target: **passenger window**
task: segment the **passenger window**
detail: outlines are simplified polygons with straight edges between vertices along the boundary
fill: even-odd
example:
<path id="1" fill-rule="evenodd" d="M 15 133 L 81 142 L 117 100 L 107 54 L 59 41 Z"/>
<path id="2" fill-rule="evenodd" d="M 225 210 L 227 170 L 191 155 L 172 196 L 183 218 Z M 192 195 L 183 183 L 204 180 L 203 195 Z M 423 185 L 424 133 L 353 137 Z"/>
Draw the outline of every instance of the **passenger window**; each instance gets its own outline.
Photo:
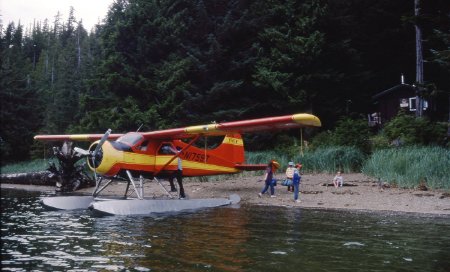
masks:
<path id="1" fill-rule="evenodd" d="M 162 144 L 159 150 L 158 149 L 158 154 L 163 155 L 173 155 L 176 153 L 172 150 L 174 150 L 173 146 L 170 144 Z"/>

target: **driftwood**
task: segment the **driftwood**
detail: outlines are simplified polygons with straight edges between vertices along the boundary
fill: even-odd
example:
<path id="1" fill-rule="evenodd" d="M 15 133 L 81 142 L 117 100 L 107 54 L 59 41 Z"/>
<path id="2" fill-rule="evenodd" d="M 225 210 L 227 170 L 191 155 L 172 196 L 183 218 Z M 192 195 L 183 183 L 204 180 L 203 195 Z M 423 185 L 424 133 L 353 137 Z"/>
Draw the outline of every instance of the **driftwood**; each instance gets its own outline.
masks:
<path id="1" fill-rule="evenodd" d="M 73 150 L 72 146 L 72 142 L 65 142 L 60 150 L 58 147 L 53 147 L 54 155 L 58 160 L 59 164 L 58 168 L 54 163 L 50 163 L 48 170 L 54 174 L 58 180 L 56 183 L 56 191 L 69 192 L 74 191 L 80 189 L 84 187 L 91 186 L 95 183 L 84 171 L 85 167 L 85 163 L 78 165 L 75 164 L 84 157 Z"/>
<path id="2" fill-rule="evenodd" d="M 56 176 L 49 171 L 39 171 L 41 172 L 26 173 L 4 174 L 0 175 L 1 183 L 24 184 L 22 185 L 34 185 L 55 186 L 57 181 Z"/>
<path id="3" fill-rule="evenodd" d="M 358 185 L 350 183 L 345 183 L 344 182 L 343 187 L 349 187 L 358 186 Z M 325 187 L 331 186 L 329 187 L 334 187 L 334 184 L 332 183 L 323 183 L 322 186 L 327 186 Z"/>
<path id="4" fill-rule="evenodd" d="M 57 147 L 53 147 L 54 154 L 58 161 L 58 166 L 52 162 L 49 163 L 49 168 L 45 171 L 30 173 L 4 174 L 0 176 L 2 183 L 8 183 L 32 185 L 39 185 L 56 186 L 55 190 L 61 192 L 71 192 L 86 187 L 93 186 L 96 182 L 84 172 L 85 164 L 76 164 L 83 156 L 75 152 L 72 148 L 72 142 L 65 142 L 61 149 Z"/>

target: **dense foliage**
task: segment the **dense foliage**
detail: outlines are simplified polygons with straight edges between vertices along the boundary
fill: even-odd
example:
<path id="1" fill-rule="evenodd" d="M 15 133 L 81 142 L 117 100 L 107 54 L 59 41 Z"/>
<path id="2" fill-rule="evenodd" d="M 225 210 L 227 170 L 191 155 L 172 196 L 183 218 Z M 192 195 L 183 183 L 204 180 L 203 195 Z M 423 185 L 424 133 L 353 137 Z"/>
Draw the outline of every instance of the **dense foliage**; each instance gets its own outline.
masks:
<path id="1" fill-rule="evenodd" d="M 385 137 L 389 143 L 395 143 L 395 145 L 412 145 L 416 144 L 423 145 L 444 145 L 449 140 L 445 138 L 449 123 L 431 122 L 425 118 L 416 118 L 401 112 L 386 125 L 381 132 L 379 136 Z"/>
<path id="2" fill-rule="evenodd" d="M 313 148 L 340 146 L 356 147 L 368 154 L 371 150 L 370 142 L 371 132 L 366 119 L 359 117 L 353 119 L 349 117 L 344 117 L 336 123 L 334 130 L 329 130 L 323 131 L 314 137 L 312 144 Z"/>
<path id="3" fill-rule="evenodd" d="M 366 113 L 371 103 L 370 96 L 398 83 L 400 74 L 404 73 L 409 81 L 413 81 L 415 70 L 414 22 L 419 22 L 423 28 L 426 82 L 433 90 L 428 96 L 450 91 L 449 39 L 449 4 L 443 0 L 422 2 L 422 16 L 414 18 L 414 3 L 410 0 L 390 1 L 386 0 L 340 1 L 314 0 L 301 1 L 187 0 L 150 1 L 146 0 L 115 0 L 104 22 L 88 34 L 71 9 L 68 18 L 64 21 L 58 14 L 53 22 L 37 22 L 31 30 L 11 23 L 1 29 L 0 46 L 1 61 L 0 76 L 1 124 L 0 139 L 2 162 L 17 161 L 29 158 L 33 145 L 32 135 L 39 133 L 92 132 L 101 133 L 110 127 L 116 132 L 135 130 L 142 124 L 142 130 L 158 129 L 206 122 L 234 120 L 300 112 L 312 112 L 321 118 L 326 130 L 339 120 L 342 128 L 348 127 L 341 117 L 353 112 Z M 263 145 L 252 145 L 252 139 L 264 138 L 269 147 L 275 136 L 265 135 L 249 139 L 249 146 L 258 149 Z M 351 140 L 348 135 L 338 141 Z"/>

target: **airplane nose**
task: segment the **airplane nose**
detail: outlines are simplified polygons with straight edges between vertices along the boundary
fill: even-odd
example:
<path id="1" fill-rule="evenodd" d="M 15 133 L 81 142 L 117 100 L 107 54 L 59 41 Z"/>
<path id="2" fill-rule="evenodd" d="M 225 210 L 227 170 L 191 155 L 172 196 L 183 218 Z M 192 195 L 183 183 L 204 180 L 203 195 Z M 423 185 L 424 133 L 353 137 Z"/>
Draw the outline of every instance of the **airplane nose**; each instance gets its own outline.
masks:
<path id="1" fill-rule="evenodd" d="M 103 159 L 103 148 L 101 147 L 96 151 L 98 152 L 94 154 L 95 149 L 96 150 L 98 143 L 97 141 L 96 143 L 92 144 L 89 149 L 90 153 L 93 154 L 93 157 L 89 159 L 88 158 L 88 163 L 91 168 L 98 168 L 100 165 Z"/>

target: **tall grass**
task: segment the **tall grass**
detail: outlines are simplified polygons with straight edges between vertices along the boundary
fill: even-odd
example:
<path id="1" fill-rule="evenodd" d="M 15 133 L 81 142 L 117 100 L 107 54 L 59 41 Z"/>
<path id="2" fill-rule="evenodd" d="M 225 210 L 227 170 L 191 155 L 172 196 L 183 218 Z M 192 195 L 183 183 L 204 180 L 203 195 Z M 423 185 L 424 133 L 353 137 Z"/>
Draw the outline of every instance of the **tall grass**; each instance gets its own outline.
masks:
<path id="1" fill-rule="evenodd" d="M 297 157 L 298 160 L 302 162 L 304 171 L 309 172 L 315 172 L 313 173 L 322 172 L 333 173 L 338 171 L 342 171 L 347 173 L 352 172 L 359 172 L 362 165 L 365 159 L 365 156 L 362 151 L 355 147 L 343 146 L 336 146 L 332 147 L 320 148 L 313 152 L 309 152 L 305 153 L 303 157 Z"/>
<path id="2" fill-rule="evenodd" d="M 428 187 L 450 189 L 450 150 L 440 147 L 404 147 L 406 148 L 387 149 L 374 152 L 370 158 L 365 163 L 362 168 L 362 172 L 367 175 L 376 177 L 387 182 L 396 184 L 401 187 L 408 188 L 414 188 L 424 180 Z"/>
<path id="3" fill-rule="evenodd" d="M 28 173 L 42 171 L 46 170 L 49 166 L 49 164 L 48 166 L 49 161 L 57 161 L 53 159 L 47 160 L 42 159 L 38 159 L 36 160 L 28 161 L 11 164 L 1 166 L 0 171 L 1 174 L 20 173 Z"/>
<path id="4" fill-rule="evenodd" d="M 352 172 L 359 172 L 365 158 L 364 154 L 357 148 L 353 147 L 336 146 L 334 147 L 328 147 L 320 148 L 314 151 L 305 152 L 303 155 L 299 154 L 292 156 L 277 152 L 248 152 L 246 155 L 247 163 L 268 163 L 269 160 L 274 159 L 276 160 L 281 164 L 282 168 L 287 167 L 289 161 L 292 161 L 296 163 L 300 162 L 303 166 L 302 171 L 312 173 L 324 172 L 333 173 L 337 171 Z"/>

